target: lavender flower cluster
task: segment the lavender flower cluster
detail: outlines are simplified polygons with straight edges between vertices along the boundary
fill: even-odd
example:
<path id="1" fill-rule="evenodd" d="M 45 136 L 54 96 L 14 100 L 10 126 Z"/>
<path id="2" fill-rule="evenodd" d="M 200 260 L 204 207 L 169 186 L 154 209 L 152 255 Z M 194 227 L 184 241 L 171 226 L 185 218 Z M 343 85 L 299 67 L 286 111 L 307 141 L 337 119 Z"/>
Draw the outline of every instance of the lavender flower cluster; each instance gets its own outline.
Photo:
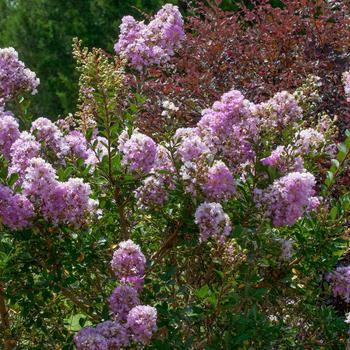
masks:
<path id="1" fill-rule="evenodd" d="M 176 170 L 171 158 L 169 151 L 163 145 L 157 145 L 155 161 L 154 162 L 151 169 L 150 174 L 146 179 L 144 179 L 141 186 L 134 191 L 137 203 L 140 208 L 146 208 L 156 206 L 160 206 L 164 204 L 168 198 L 168 191 L 175 188 L 174 175 Z"/>
<path id="2" fill-rule="evenodd" d="M 37 88 L 40 82 L 36 76 L 34 72 L 25 67 L 24 63 L 18 59 L 18 54 L 14 48 L 10 47 L 11 48 L 0 48 L 0 106 L 5 104 L 4 103 L 12 97 L 20 92 L 29 92 L 33 94 L 37 93 Z"/>
<path id="3" fill-rule="evenodd" d="M 178 7 L 171 4 L 165 4 L 162 8 L 154 17 L 154 19 L 147 25 L 143 22 L 138 22 L 131 16 L 123 17 L 120 29 L 120 34 L 118 42 L 114 46 L 116 53 L 127 59 L 132 67 L 141 70 L 147 66 L 167 61 L 181 45 L 181 43 L 185 36 L 183 25 L 184 23 Z"/>
<path id="4" fill-rule="evenodd" d="M 271 128 L 276 128 L 280 130 L 301 119 L 303 114 L 302 115 L 302 110 L 299 106 L 294 96 L 286 91 L 283 91 L 278 93 L 269 100 L 258 105 L 254 106 L 254 113 L 258 116 L 263 127 L 269 130 Z"/>
<path id="5" fill-rule="evenodd" d="M 120 136 L 118 141 L 119 145 L 118 149 L 123 155 L 123 159 L 122 161 L 123 165 L 128 166 L 131 172 L 132 171 L 144 173 L 148 173 L 151 169 L 155 160 L 157 152 L 157 147 L 155 142 L 149 137 L 135 130 L 129 139 L 127 131 L 124 131 Z"/>
<path id="6" fill-rule="evenodd" d="M 148 344 L 153 334 L 157 329 L 157 312 L 155 308 L 147 305 L 140 305 L 138 291 L 143 288 L 143 282 L 146 260 L 139 246 L 132 241 L 128 240 L 120 243 L 118 249 L 114 252 L 111 264 L 112 269 L 116 277 L 121 284 L 115 288 L 108 300 L 109 306 L 113 319 L 99 324 L 95 328 L 89 327 L 80 330 L 74 339 L 78 350 L 110 350 L 121 349 L 128 346 L 133 343 L 140 345 L 144 345 Z"/>
<path id="7" fill-rule="evenodd" d="M 222 206 L 218 203 L 209 203 L 205 202 L 198 207 L 195 214 L 195 223 L 198 224 L 200 231 L 200 242 L 204 242 L 208 240 L 209 237 L 213 237 L 217 238 L 219 242 L 224 242 L 225 236 L 229 235 L 231 231 L 231 224 L 230 220 L 228 216 L 223 210 Z"/>
<path id="8" fill-rule="evenodd" d="M 272 218 L 274 226 L 291 226 L 306 212 L 316 207 L 319 202 L 315 195 L 315 188 L 316 182 L 314 176 L 310 173 L 306 172 L 302 173 L 298 172 L 292 172 L 274 181 L 265 191 L 257 190 L 255 194 L 257 205 L 266 207 L 266 215 Z"/>
<path id="9" fill-rule="evenodd" d="M 338 266 L 334 272 L 327 274 L 326 278 L 330 283 L 334 297 L 339 297 L 343 299 L 346 303 L 350 303 L 350 266 Z"/>
<path id="10" fill-rule="evenodd" d="M 11 229 L 15 230 L 20 229 L 27 227 L 30 223 L 30 221 L 34 215 L 34 208 L 32 204 L 24 195 L 20 194 L 15 194 L 7 187 L 0 184 L 0 223 L 7 225 Z"/>
<path id="11" fill-rule="evenodd" d="M 19 125 L 17 121 L 11 112 L 7 112 L 0 109 L 0 151 L 6 159 L 10 159 L 10 151 L 12 144 L 20 137 Z"/>
<path id="12" fill-rule="evenodd" d="M 54 169 L 51 164 L 42 158 L 49 150 L 56 156 L 58 160 L 63 160 L 63 156 L 72 152 L 70 144 L 57 126 L 46 118 L 40 118 L 34 121 L 31 128 L 31 132 L 24 131 L 20 133 L 18 123 L 12 113 L 0 110 L 0 152 L 9 163 L 8 170 L 8 175 L 17 174 L 18 178 L 16 185 L 22 186 L 22 193 L 13 196 L 10 189 L 3 190 L 3 195 L 7 192 L 9 199 L 2 199 L 4 205 L 1 212 L 2 222 L 11 229 L 22 229 L 30 224 L 35 212 L 55 224 L 71 224 L 78 227 L 84 224 L 88 215 L 96 210 L 97 202 L 90 198 L 91 190 L 89 185 L 84 183 L 82 179 L 72 178 L 65 182 L 59 182 Z"/>

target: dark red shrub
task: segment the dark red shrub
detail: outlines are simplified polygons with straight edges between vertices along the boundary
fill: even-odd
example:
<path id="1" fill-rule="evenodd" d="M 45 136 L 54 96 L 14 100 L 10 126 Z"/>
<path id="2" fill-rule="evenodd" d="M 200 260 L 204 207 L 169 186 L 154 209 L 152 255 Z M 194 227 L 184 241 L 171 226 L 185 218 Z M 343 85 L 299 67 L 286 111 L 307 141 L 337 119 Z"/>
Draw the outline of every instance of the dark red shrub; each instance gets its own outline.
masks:
<path id="1" fill-rule="evenodd" d="M 199 119 L 201 109 L 211 105 L 223 93 L 234 87 L 242 91 L 247 98 L 255 102 L 266 100 L 278 91 L 285 90 L 293 91 L 300 86 L 309 74 L 318 75 L 322 81 L 323 104 L 319 106 L 320 110 L 326 110 L 333 115 L 338 115 L 342 129 L 348 125 L 350 120 L 344 96 L 341 74 L 349 67 L 350 37 L 350 2 L 346 0 L 336 2 L 300 0 L 283 1 L 281 8 L 273 8 L 267 0 L 255 2 L 253 10 L 243 7 L 237 12 L 222 11 L 219 0 L 213 2 L 197 4 L 191 11 L 192 15 L 187 18 L 187 37 L 181 50 L 168 64 L 150 69 L 147 73 L 148 82 L 143 88 L 143 94 L 148 97 L 147 107 L 140 121 L 140 126 L 149 132 L 161 131 L 165 121 L 161 114 L 162 110 L 159 96 L 165 96 L 180 108 L 175 117 L 180 125 L 192 125 Z"/>

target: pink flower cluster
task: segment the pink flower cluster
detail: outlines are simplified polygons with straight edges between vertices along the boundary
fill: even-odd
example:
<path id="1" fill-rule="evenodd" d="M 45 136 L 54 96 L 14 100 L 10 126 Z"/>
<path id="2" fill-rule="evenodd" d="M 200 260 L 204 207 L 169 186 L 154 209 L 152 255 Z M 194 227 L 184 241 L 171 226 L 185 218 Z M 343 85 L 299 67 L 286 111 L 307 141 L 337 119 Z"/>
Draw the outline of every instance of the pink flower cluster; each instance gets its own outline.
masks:
<path id="1" fill-rule="evenodd" d="M 215 161 L 213 165 L 209 168 L 207 173 L 205 175 L 205 179 L 201 186 L 204 194 L 209 199 L 218 201 L 223 200 L 227 200 L 232 197 L 235 192 L 236 187 L 234 178 L 231 172 L 225 164 L 221 161 Z"/>
<path id="2" fill-rule="evenodd" d="M 29 92 L 35 94 L 40 81 L 36 76 L 34 72 L 25 67 L 24 63 L 18 59 L 18 54 L 14 48 L 10 47 L 11 48 L 0 48 L 0 105 L 4 104 L 7 100 L 20 92 Z"/>
<path id="3" fill-rule="evenodd" d="M 115 51 L 130 62 L 131 66 L 139 70 L 147 66 L 167 61 L 174 53 L 176 49 L 180 47 L 181 43 L 185 36 L 183 25 L 184 23 L 181 14 L 176 6 L 169 4 L 165 4 L 162 8 L 154 17 L 154 19 L 147 25 L 143 22 L 138 22 L 131 16 L 123 17 L 120 29 L 120 34 L 118 42 L 114 46 Z"/>
<path id="4" fill-rule="evenodd" d="M 266 215 L 270 217 L 275 226 L 291 226 L 308 211 L 311 204 L 314 210 L 315 198 L 315 189 L 316 182 L 314 176 L 309 173 L 292 172 L 283 177 L 276 180 L 265 191 L 259 190 L 256 191 L 256 199 L 257 205 L 266 207 Z"/>
<path id="5" fill-rule="evenodd" d="M 142 286 L 146 260 L 139 247 L 133 241 L 130 240 L 119 243 L 119 248 L 114 252 L 111 263 L 112 269 L 121 284 L 115 288 L 108 300 L 110 310 L 113 316 L 113 320 L 104 322 L 97 325 L 96 328 L 90 327 L 85 328 L 78 332 L 74 339 L 78 350 L 110 350 L 119 349 L 128 346 L 132 343 L 136 343 L 136 346 L 144 345 L 148 344 L 153 334 L 157 329 L 157 312 L 155 308 L 147 305 L 140 305 L 138 291 Z"/>
<path id="6" fill-rule="evenodd" d="M 306 128 L 308 129 L 303 129 L 297 132 L 292 143 L 287 146 L 279 146 L 271 152 L 270 156 L 261 159 L 262 164 L 276 168 L 283 174 L 290 172 L 304 172 L 304 161 L 303 156 L 311 153 L 313 154 L 320 151 L 320 150 L 325 144 L 325 138 L 323 134 L 312 128 Z"/>
<path id="7" fill-rule="evenodd" d="M 265 158 L 261 159 L 261 163 L 267 166 L 270 166 L 279 170 L 283 174 L 290 172 L 304 172 L 304 159 L 299 155 L 301 150 L 300 149 L 296 149 L 290 146 L 284 147 L 286 146 L 279 146 L 274 150 L 272 151 L 271 155 Z"/>
<path id="8" fill-rule="evenodd" d="M 210 153 L 210 150 L 208 146 L 200 136 L 198 130 L 195 128 L 181 128 L 176 131 L 174 136 L 174 140 L 178 142 L 177 147 L 177 153 L 182 161 L 183 162 L 187 162 L 192 161 L 197 159 L 201 156 Z"/>
<path id="9" fill-rule="evenodd" d="M 325 143 L 325 138 L 323 134 L 316 130 L 312 128 L 308 128 L 300 131 L 296 134 L 296 138 L 295 145 L 299 154 L 307 154 L 314 150 L 316 150 Z"/>
<path id="10" fill-rule="evenodd" d="M 145 269 L 146 260 L 145 257 L 141 251 L 140 247 L 130 240 L 124 241 L 119 244 L 119 248 L 114 252 L 111 264 L 112 269 L 116 277 L 123 282 L 132 282 L 136 279 L 142 282 Z"/>
<path id="11" fill-rule="evenodd" d="M 10 174 L 18 174 L 21 182 L 22 182 L 26 170 L 29 165 L 30 160 L 35 157 L 38 157 L 40 154 L 41 147 L 39 143 L 35 140 L 34 136 L 26 131 L 22 131 L 16 141 L 13 144 L 10 150 L 10 159 L 11 157 L 10 165 L 8 170 Z"/>

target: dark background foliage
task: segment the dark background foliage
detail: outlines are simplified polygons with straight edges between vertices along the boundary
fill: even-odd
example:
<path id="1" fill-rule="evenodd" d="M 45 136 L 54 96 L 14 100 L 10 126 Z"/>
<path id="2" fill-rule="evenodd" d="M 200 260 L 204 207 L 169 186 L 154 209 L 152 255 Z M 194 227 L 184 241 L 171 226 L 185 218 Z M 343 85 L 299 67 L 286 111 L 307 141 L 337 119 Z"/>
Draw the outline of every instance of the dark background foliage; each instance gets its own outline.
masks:
<path id="1" fill-rule="evenodd" d="M 0 47 L 13 46 L 19 53 L 20 57 L 30 69 L 36 72 L 41 81 L 39 92 L 33 101 L 34 112 L 39 115 L 43 115 L 54 118 L 59 114 L 67 113 L 73 111 L 76 103 L 77 91 L 77 75 L 75 71 L 75 65 L 72 55 L 72 38 L 79 37 L 85 45 L 91 47 L 101 47 L 112 53 L 114 43 L 117 37 L 120 20 L 124 15 L 132 15 L 141 19 L 142 12 L 153 13 L 166 2 L 177 2 L 175 1 L 153 0 L 50 0 L 0 0 Z"/>
<path id="2" fill-rule="evenodd" d="M 66 114 L 74 111 L 77 95 L 77 75 L 72 54 L 72 39 L 77 36 L 82 40 L 84 45 L 90 47 L 100 47 L 111 53 L 113 52 L 113 45 L 118 35 L 118 30 L 121 18 L 126 15 L 132 15 L 139 19 L 143 19 L 143 13 L 152 14 L 164 4 L 169 2 L 177 4 L 183 13 L 187 11 L 190 0 L 29 0 L 0 0 L 0 47 L 12 46 L 18 51 L 21 59 L 39 76 L 41 83 L 38 95 L 34 99 L 32 104 L 33 112 L 39 116 L 44 115 L 54 119 L 59 115 Z M 221 7 L 226 10 L 234 10 L 238 8 L 237 3 L 244 2 L 247 6 L 251 5 L 250 1 L 230 0 L 221 1 Z M 273 5 L 279 5 L 278 1 L 274 0 Z M 191 3 L 199 3 L 197 0 Z"/>

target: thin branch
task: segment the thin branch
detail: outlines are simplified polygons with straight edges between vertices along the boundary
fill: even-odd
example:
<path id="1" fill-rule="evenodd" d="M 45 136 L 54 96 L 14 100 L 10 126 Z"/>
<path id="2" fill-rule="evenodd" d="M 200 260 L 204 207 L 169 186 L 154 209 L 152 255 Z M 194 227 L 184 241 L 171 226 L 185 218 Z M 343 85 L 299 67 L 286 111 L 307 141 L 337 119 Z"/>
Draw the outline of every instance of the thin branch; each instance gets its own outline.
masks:
<path id="1" fill-rule="evenodd" d="M 8 309 L 7 310 L 4 294 L 4 287 L 2 283 L 0 283 L 0 309 L 1 325 L 2 333 L 4 334 L 3 339 L 4 350 L 11 350 L 15 348 L 16 344 L 16 343 L 13 339 L 9 339 L 7 338 L 7 334 L 9 334 L 10 330 L 10 322 L 9 318 Z"/>

